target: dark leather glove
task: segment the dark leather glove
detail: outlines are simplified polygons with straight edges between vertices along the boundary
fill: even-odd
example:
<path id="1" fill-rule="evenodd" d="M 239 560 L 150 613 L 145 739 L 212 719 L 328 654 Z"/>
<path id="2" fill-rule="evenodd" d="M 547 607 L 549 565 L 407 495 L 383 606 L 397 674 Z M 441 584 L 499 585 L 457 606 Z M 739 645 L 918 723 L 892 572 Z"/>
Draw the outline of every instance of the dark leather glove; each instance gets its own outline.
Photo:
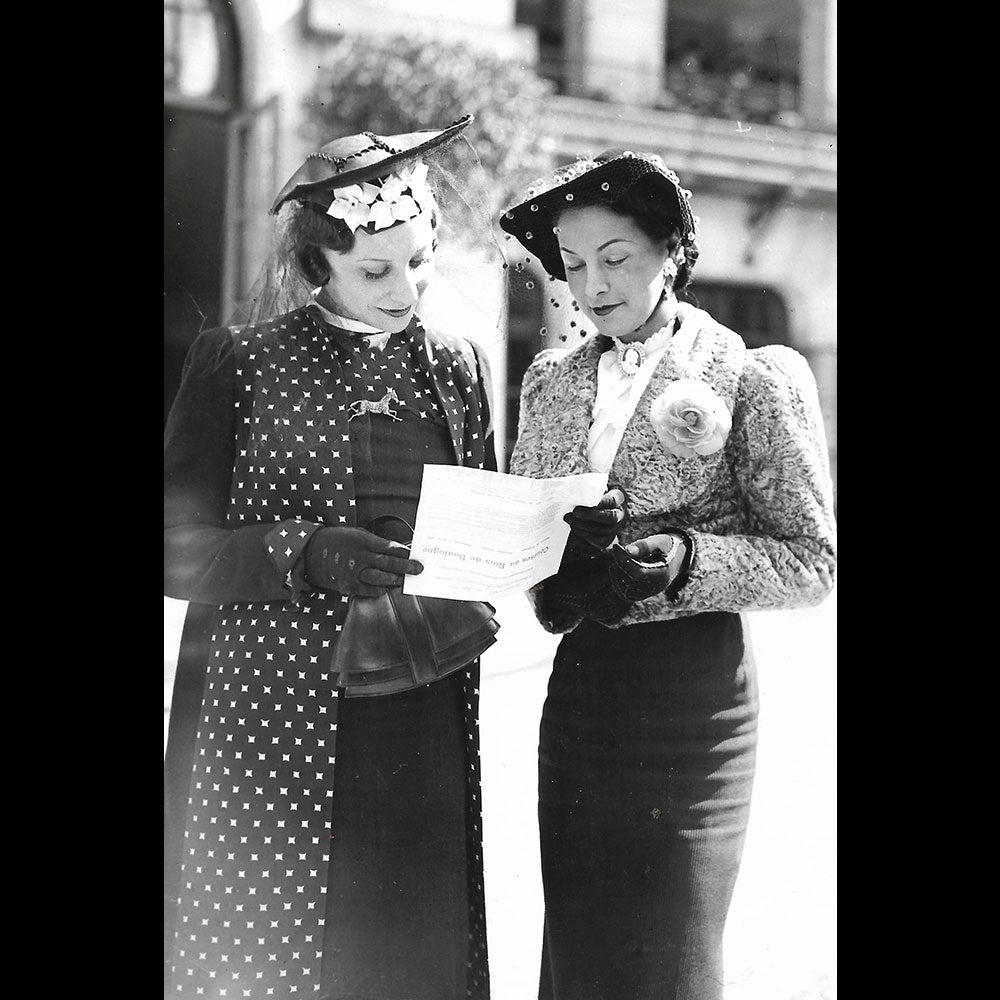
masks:
<path id="1" fill-rule="evenodd" d="M 409 546 L 383 538 L 364 529 L 351 527 L 324 527 L 315 532 L 307 544 L 304 555 L 306 581 L 318 589 L 335 591 L 342 594 L 373 597 L 378 596 L 388 589 L 402 586 L 404 574 L 419 574 L 424 569 L 420 563 L 409 558 Z"/>
<path id="2" fill-rule="evenodd" d="M 611 557 L 607 551 L 598 551 L 594 555 L 583 558 L 565 557 L 558 572 L 538 585 L 542 591 L 541 608 L 550 620 L 557 623 L 569 618 L 588 618 L 603 624 L 613 624 L 623 617 L 632 603 L 616 594 L 611 585 L 610 575 Z"/>
<path id="3" fill-rule="evenodd" d="M 571 533 L 567 546 L 571 551 L 581 553 L 589 551 L 605 549 L 615 539 L 626 523 L 627 517 L 627 497 L 624 490 L 618 486 L 611 486 L 595 507 L 578 505 L 562 519 L 570 525 Z"/>
<path id="4" fill-rule="evenodd" d="M 693 545 L 687 532 L 650 535 L 623 547 L 616 542 L 611 548 L 611 565 L 609 573 L 612 588 L 621 599 L 635 602 L 665 591 L 672 598 L 686 580 L 693 553 Z"/>

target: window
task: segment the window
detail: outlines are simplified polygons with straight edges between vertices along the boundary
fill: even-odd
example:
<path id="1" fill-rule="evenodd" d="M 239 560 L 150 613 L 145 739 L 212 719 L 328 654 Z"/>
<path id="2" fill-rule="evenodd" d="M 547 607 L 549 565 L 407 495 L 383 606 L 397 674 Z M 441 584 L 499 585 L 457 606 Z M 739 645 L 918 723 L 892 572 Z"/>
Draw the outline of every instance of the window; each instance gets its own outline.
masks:
<path id="1" fill-rule="evenodd" d="M 799 0 L 669 0 L 666 33 L 666 91 L 660 104 L 665 107 L 734 120 L 791 125 L 801 124 L 798 114 L 798 99 L 802 21 Z"/>
<path id="2" fill-rule="evenodd" d="M 705 310 L 716 320 L 741 336 L 749 349 L 771 344 L 789 344 L 788 319 L 787 309 L 781 295 L 773 289 L 763 286 L 711 281 L 700 281 L 695 278 L 691 288 L 678 292 L 678 299 Z"/>
<path id="3" fill-rule="evenodd" d="M 564 6 L 565 0 L 515 0 L 515 24 L 535 27 L 538 44 L 538 58 L 537 71 L 539 75 L 555 83 L 557 92 L 563 93 L 566 84 Z"/>
<path id="4" fill-rule="evenodd" d="M 193 99 L 219 99 L 231 101 L 234 93 L 234 69 L 230 55 L 231 45 L 229 22 L 217 4 L 206 0 L 164 0 L 164 90 L 166 96 Z"/>

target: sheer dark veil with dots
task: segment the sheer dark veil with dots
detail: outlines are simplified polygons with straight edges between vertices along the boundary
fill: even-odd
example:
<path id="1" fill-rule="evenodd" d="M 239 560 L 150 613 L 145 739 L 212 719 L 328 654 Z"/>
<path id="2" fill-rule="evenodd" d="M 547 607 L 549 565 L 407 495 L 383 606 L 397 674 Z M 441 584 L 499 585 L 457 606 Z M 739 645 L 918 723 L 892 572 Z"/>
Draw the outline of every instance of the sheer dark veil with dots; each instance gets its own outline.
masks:
<path id="1" fill-rule="evenodd" d="M 546 273 L 538 260 L 516 245 L 512 250 L 508 244 L 505 285 L 510 317 L 521 324 L 534 336 L 536 351 L 548 346 L 573 348 L 595 332 L 584 318 L 578 304 L 571 294 L 566 283 L 559 281 Z"/>
<path id="2" fill-rule="evenodd" d="M 594 334 L 595 330 L 584 317 L 566 282 L 558 280 L 547 273 L 541 261 L 529 252 L 510 234 L 499 231 L 505 254 L 505 282 L 512 337 L 517 337 L 513 330 L 518 327 L 526 360 L 520 367 L 526 367 L 527 356 L 547 347 L 572 349 Z M 553 183 L 553 178 L 559 174 L 558 170 L 553 174 L 547 174 L 520 188 L 508 202 L 514 205 Z M 558 230 L 546 211 L 539 210 L 539 224 Z M 580 155 L 579 162 L 591 162 L 590 156 Z"/>

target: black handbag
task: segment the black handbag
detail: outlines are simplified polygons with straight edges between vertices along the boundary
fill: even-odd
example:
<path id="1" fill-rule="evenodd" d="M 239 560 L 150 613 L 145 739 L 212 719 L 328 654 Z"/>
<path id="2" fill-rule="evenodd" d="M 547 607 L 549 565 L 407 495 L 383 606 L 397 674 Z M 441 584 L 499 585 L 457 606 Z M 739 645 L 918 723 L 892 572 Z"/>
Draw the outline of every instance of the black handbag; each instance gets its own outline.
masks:
<path id="1" fill-rule="evenodd" d="M 335 683 L 348 697 L 385 695 L 413 689 L 440 679 L 468 665 L 495 642 L 499 624 L 494 620 L 495 608 L 486 602 L 456 600 L 404 594 L 401 588 L 392 588 L 377 597 L 351 596 L 346 617 L 336 644 L 331 669 L 336 676 Z M 371 522 L 366 530 L 408 545 L 412 539 L 412 529 L 406 521 L 393 515 L 384 515 Z"/>

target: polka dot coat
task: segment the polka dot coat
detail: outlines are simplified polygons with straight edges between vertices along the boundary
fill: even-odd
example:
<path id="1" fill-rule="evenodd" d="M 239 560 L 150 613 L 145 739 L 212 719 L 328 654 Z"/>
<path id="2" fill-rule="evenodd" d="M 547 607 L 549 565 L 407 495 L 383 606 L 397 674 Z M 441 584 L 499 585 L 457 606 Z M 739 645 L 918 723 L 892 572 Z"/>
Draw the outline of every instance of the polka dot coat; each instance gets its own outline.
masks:
<path id="1" fill-rule="evenodd" d="M 335 785 L 338 697 L 328 667 L 347 609 L 347 596 L 309 590 L 302 581 L 298 558 L 318 527 L 356 525 L 348 419 L 354 399 L 345 365 L 353 350 L 347 334 L 325 324 L 313 309 L 303 308 L 256 329 L 203 334 L 184 377 L 193 383 L 212 371 L 205 355 L 232 351 L 235 374 L 230 392 L 236 416 L 234 459 L 224 524 L 190 510 L 191 498 L 177 500 L 181 512 L 169 510 L 165 563 L 171 596 L 217 604 L 207 644 L 208 664 L 193 751 L 179 868 L 170 974 L 173 995 L 220 998 L 319 997 L 323 930 Z M 478 468 L 496 468 L 489 417 L 489 368 L 479 348 L 426 331 L 416 319 L 407 332 L 450 432 L 456 463 Z M 478 748 L 478 667 L 465 673 L 465 714 L 472 851 L 468 996 L 488 997 L 482 872 Z M 173 415 L 167 429 L 168 452 L 182 434 Z M 184 383 L 175 410 L 183 406 Z"/>

